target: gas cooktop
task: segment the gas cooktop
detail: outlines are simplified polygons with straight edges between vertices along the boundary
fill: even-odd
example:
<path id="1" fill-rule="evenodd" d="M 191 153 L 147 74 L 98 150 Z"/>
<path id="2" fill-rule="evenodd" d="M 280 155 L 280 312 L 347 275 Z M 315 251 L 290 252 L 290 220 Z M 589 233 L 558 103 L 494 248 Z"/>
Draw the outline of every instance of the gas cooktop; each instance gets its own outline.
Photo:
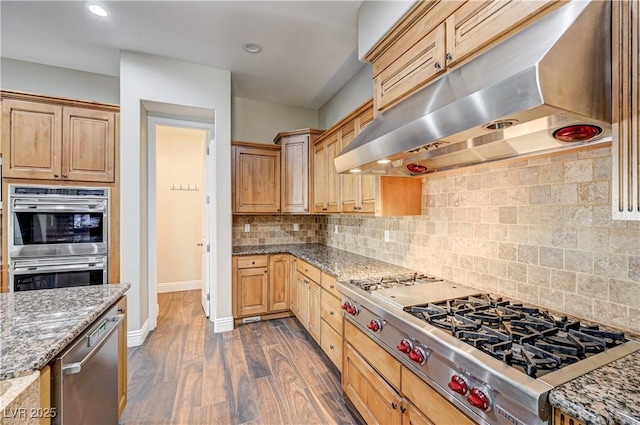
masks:
<path id="1" fill-rule="evenodd" d="M 622 332 L 602 331 L 598 325 L 585 324 L 565 316 L 556 316 L 545 310 L 508 300 L 489 294 L 455 299 L 434 303 L 405 307 L 404 310 L 433 325 L 450 332 L 453 336 L 522 371 L 535 378 L 627 342 Z"/>

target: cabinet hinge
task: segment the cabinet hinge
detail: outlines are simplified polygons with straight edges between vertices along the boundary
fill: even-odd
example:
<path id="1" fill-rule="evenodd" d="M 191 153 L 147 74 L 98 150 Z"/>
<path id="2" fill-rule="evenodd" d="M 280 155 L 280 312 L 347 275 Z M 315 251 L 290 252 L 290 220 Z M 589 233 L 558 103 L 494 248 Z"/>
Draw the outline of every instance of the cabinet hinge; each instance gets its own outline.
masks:
<path id="1" fill-rule="evenodd" d="M 211 294 L 207 293 L 206 298 L 207 301 L 210 301 L 210 295 Z"/>
<path id="2" fill-rule="evenodd" d="M 206 249 L 207 252 L 210 252 L 210 245 L 208 242 Z"/>
<path id="3" fill-rule="evenodd" d="M 206 154 L 207 156 L 210 155 L 210 147 L 207 146 L 206 149 Z"/>
<path id="4" fill-rule="evenodd" d="M 210 204 L 210 196 L 206 196 L 206 203 L 209 204 Z"/>

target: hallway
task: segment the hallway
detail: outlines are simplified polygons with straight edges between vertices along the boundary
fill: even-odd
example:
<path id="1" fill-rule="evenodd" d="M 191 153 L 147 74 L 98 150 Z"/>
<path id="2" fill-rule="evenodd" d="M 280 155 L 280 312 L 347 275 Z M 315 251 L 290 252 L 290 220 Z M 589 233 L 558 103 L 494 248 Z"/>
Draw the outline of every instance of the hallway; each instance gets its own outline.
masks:
<path id="1" fill-rule="evenodd" d="M 200 303 L 200 290 L 159 294 L 160 312 L 157 329 L 152 332 L 143 346 L 129 349 L 129 369 L 128 404 L 120 421 L 122 425 L 191 424 L 253 424 L 358 424 L 343 404 L 339 377 L 326 366 L 317 346 L 308 340 L 308 336 L 295 317 L 242 325 L 230 332 L 213 334 L 213 324 L 204 317 Z"/>

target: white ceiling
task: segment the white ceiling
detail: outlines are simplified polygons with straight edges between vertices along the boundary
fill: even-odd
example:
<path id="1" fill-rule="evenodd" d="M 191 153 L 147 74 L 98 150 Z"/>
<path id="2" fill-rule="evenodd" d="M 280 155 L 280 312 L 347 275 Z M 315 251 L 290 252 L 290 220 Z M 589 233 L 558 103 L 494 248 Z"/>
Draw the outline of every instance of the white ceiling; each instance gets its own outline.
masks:
<path id="1" fill-rule="evenodd" d="M 333 96 L 363 66 L 357 59 L 357 12 L 362 1 L 98 1 L 111 14 L 106 18 L 100 18 L 89 12 L 84 1 L 2 1 L 0 5 L 1 27 L 1 56 L 9 58 L 115 76 L 119 75 L 119 50 L 127 50 L 172 58 L 232 71 L 232 92 L 234 96 L 299 107 L 317 109 Z M 255 55 L 244 52 L 241 47 L 250 40 L 263 45 L 262 53 Z"/>

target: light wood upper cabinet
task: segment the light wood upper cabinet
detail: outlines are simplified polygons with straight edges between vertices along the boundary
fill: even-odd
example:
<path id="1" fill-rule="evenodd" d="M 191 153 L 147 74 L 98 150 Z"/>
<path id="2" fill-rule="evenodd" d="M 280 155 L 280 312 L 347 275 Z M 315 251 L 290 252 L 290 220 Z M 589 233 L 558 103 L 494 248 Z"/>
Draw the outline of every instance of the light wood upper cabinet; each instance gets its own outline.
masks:
<path id="1" fill-rule="evenodd" d="M 373 100 L 369 100 L 323 134 L 316 142 L 314 148 L 314 183 L 316 200 L 314 212 L 321 214 L 340 212 L 354 214 L 366 213 L 381 216 L 404 215 L 421 215 L 421 196 L 422 180 L 399 177 L 383 177 L 371 175 L 346 174 L 342 175 L 337 174 L 333 161 L 338 154 L 355 139 L 365 127 L 374 120 Z"/>
<path id="2" fill-rule="evenodd" d="M 233 153 L 234 177 L 232 186 L 234 213 L 280 213 L 280 184 L 281 180 L 280 163 L 280 146 L 272 145 L 263 145 L 238 142 L 234 142 L 232 149 Z"/>
<path id="3" fill-rule="evenodd" d="M 409 96 L 451 68 L 528 25 L 560 5 L 559 0 L 468 0 L 433 0 L 418 2 L 378 44 L 367 54 L 367 60 L 373 64 L 373 75 L 375 111 L 383 111 Z"/>
<path id="4" fill-rule="evenodd" d="M 446 49 L 449 54 L 448 65 L 456 63 L 532 18 L 557 1 L 545 0 L 520 0 L 516 1 L 493 0 L 489 1 L 469 1 L 453 13 L 446 21 L 447 34 Z"/>
<path id="5" fill-rule="evenodd" d="M 281 213 L 309 213 L 313 204 L 312 200 L 311 179 L 313 175 L 310 147 L 313 142 L 324 131 L 315 129 L 303 129 L 290 132 L 279 133 L 273 141 L 281 146 Z"/>
<path id="6" fill-rule="evenodd" d="M 116 148 L 116 123 L 117 115 L 112 108 L 105 110 L 69 106 L 9 98 L 2 101 L 2 148 L 4 160 L 3 177 L 14 178 L 101 182 L 114 182 Z"/>
<path id="7" fill-rule="evenodd" d="M 84 181 L 113 181 L 114 177 L 115 153 L 115 113 L 77 108 L 64 107 L 63 112 L 63 135 L 62 156 L 62 177 L 66 179 Z"/>

